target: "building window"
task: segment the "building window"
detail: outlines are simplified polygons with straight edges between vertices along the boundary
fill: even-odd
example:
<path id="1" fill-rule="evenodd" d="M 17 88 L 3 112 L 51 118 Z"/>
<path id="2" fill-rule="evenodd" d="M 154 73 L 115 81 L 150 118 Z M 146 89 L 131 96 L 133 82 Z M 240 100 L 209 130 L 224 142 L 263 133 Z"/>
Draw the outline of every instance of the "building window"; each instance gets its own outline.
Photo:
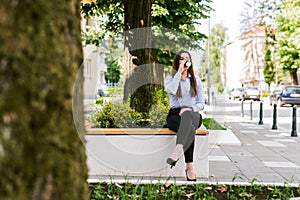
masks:
<path id="1" fill-rule="evenodd" d="M 90 78 L 91 78 L 91 60 L 90 59 L 86 59 L 85 68 L 85 77 Z"/>

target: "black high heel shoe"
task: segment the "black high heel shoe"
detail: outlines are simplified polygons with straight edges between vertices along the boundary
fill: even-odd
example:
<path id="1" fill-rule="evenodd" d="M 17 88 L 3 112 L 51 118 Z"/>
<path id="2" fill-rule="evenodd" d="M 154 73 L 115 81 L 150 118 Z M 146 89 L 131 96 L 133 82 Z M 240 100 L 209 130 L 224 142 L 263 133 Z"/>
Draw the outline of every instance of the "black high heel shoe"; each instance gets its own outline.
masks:
<path id="1" fill-rule="evenodd" d="M 186 174 L 187 181 L 191 181 L 196 182 L 196 179 L 191 179 L 188 177 L 187 170 L 185 170 Z"/>
<path id="2" fill-rule="evenodd" d="M 166 162 L 167 162 L 167 164 L 171 165 L 171 169 L 174 167 L 179 159 L 176 160 L 176 161 L 171 158 L 168 158 Z"/>

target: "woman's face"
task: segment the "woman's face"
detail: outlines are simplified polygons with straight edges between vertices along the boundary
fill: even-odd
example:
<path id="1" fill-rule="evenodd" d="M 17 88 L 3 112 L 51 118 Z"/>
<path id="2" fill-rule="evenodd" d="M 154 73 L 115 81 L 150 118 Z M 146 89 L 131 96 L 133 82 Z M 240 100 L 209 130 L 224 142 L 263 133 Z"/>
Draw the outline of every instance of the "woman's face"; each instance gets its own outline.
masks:
<path id="1" fill-rule="evenodd" d="M 183 53 L 180 55 L 179 64 L 180 66 L 183 62 L 183 64 L 187 62 L 187 61 L 191 61 L 190 60 L 189 54 L 185 53 Z"/>

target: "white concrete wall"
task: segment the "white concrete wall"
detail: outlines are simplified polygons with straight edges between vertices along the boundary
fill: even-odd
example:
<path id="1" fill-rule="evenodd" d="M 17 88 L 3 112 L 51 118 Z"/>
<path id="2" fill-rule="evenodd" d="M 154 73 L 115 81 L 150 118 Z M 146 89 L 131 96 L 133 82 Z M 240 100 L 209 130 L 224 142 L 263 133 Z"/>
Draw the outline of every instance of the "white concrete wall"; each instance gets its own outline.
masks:
<path id="1" fill-rule="evenodd" d="M 166 160 L 171 154 L 175 146 L 175 136 L 161 135 L 86 135 L 86 139 L 87 162 L 89 169 L 89 175 L 109 176 L 121 176 L 156 177 L 185 177 L 185 169 L 184 156 L 182 155 L 176 166 L 170 169 L 170 165 L 166 164 Z M 196 137 L 194 159 L 194 166 L 196 177 L 200 178 L 201 177 L 208 178 L 209 174 L 208 149 L 208 136 L 197 135 Z"/>

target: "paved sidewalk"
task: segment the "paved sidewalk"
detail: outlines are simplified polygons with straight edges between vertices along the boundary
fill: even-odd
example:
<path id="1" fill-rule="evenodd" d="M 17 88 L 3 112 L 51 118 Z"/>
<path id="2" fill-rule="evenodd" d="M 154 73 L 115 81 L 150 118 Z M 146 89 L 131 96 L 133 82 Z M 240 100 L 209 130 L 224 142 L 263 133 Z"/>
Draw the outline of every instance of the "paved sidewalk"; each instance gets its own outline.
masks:
<path id="1" fill-rule="evenodd" d="M 210 176 L 209 180 L 200 179 L 201 181 L 232 182 L 250 182 L 254 181 L 266 184 L 282 184 L 287 183 L 300 184 L 300 137 L 291 137 L 291 130 L 278 126 L 278 130 L 272 130 L 272 119 L 268 118 L 263 119 L 263 125 L 258 125 L 259 119 L 258 117 L 250 119 L 249 116 L 242 117 L 240 111 L 235 107 L 226 106 L 226 102 L 222 102 L 224 106 L 207 106 L 205 114 L 209 117 L 212 117 L 222 124 L 225 124 L 227 128 L 231 130 L 241 143 L 241 145 L 235 145 L 225 144 L 217 145 L 211 144 L 209 154 Z"/>

